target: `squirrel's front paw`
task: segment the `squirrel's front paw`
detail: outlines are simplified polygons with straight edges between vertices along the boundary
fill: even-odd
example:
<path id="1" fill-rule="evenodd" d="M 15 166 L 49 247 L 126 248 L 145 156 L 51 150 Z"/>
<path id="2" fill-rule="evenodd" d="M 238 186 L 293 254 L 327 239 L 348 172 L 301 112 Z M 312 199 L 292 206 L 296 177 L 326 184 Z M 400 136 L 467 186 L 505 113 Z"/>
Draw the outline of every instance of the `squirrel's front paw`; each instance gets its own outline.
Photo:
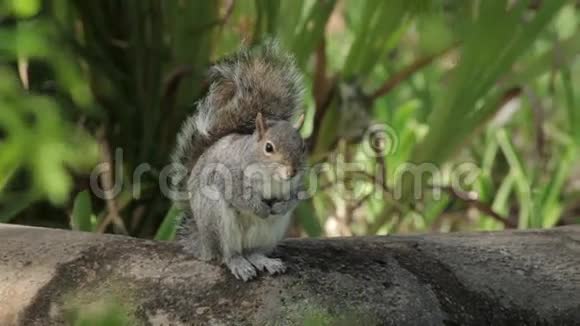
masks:
<path id="1" fill-rule="evenodd" d="M 261 201 L 257 208 L 255 212 L 256 215 L 262 218 L 268 218 L 271 214 L 272 209 L 270 205 L 263 201 Z"/>
<path id="2" fill-rule="evenodd" d="M 259 271 L 266 270 L 271 274 L 285 273 L 286 267 L 284 263 L 279 259 L 266 257 L 266 256 L 262 254 L 255 253 L 246 257 Z"/>
<path id="3" fill-rule="evenodd" d="M 225 263 L 232 273 L 236 278 L 244 281 L 245 282 L 252 279 L 257 276 L 257 272 L 254 266 L 247 260 L 241 256 L 234 256 L 234 257 L 227 259 Z"/>

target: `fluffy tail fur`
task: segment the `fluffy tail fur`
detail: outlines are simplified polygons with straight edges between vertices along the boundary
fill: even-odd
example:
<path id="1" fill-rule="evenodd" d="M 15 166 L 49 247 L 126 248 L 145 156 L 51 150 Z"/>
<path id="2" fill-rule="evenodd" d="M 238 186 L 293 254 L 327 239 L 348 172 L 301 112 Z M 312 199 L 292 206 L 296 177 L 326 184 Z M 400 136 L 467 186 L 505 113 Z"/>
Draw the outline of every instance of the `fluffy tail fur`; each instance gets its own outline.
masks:
<path id="1" fill-rule="evenodd" d="M 252 50 L 246 49 L 213 65 L 208 71 L 209 90 L 206 96 L 197 103 L 197 111 L 185 121 L 178 135 L 176 148 L 172 156 L 172 161 L 187 171 L 186 175 L 174 174 L 171 182 L 181 194 L 187 192 L 187 181 L 194 166 L 205 150 L 222 137 L 232 133 L 250 134 L 254 132 L 257 113 L 261 112 L 267 120 L 292 120 L 300 110 L 303 88 L 302 78 L 292 57 L 282 52 L 273 41 Z M 188 200 L 175 200 L 187 215 L 189 209 Z"/>

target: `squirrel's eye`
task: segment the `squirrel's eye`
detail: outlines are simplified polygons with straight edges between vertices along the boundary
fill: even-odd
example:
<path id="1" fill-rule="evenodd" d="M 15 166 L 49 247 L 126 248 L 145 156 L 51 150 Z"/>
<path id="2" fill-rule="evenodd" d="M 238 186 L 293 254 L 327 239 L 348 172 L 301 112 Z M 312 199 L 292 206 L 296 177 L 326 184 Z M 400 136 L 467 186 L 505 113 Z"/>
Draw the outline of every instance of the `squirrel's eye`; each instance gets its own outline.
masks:
<path id="1" fill-rule="evenodd" d="M 268 142 L 267 142 L 265 146 L 265 149 L 266 153 L 273 153 L 274 151 L 274 147 L 272 143 Z"/>

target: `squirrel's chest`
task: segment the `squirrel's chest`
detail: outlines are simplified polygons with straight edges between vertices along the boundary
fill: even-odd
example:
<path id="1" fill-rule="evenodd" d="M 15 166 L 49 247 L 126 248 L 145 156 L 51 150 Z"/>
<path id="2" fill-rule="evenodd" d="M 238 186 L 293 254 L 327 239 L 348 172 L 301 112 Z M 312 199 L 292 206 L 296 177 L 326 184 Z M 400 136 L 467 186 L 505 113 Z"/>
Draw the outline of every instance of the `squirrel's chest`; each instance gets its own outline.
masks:
<path id="1" fill-rule="evenodd" d="M 290 219 L 291 214 L 287 214 L 278 216 L 270 216 L 269 218 L 265 219 L 249 214 L 240 213 L 238 220 L 239 223 L 237 227 L 240 233 L 240 238 L 242 246 L 242 249 L 249 249 L 260 248 L 269 249 L 274 247 L 285 235 Z"/>

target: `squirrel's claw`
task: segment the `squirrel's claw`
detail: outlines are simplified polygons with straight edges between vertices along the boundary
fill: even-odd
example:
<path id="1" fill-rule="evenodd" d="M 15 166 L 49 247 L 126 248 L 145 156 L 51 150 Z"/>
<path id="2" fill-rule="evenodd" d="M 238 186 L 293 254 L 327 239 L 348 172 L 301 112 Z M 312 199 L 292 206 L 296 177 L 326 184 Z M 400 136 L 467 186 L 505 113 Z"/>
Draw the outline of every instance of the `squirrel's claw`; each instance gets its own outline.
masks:
<path id="1" fill-rule="evenodd" d="M 227 266 L 235 277 L 245 282 L 254 278 L 257 276 L 257 272 L 254 266 L 247 260 L 241 256 L 236 256 L 227 260 L 226 263 Z"/>
<path id="2" fill-rule="evenodd" d="M 266 257 L 265 255 L 255 253 L 247 257 L 247 258 L 257 269 L 261 271 L 266 270 L 271 275 L 280 273 L 284 273 L 286 271 L 286 267 L 284 263 L 279 259 Z"/>

